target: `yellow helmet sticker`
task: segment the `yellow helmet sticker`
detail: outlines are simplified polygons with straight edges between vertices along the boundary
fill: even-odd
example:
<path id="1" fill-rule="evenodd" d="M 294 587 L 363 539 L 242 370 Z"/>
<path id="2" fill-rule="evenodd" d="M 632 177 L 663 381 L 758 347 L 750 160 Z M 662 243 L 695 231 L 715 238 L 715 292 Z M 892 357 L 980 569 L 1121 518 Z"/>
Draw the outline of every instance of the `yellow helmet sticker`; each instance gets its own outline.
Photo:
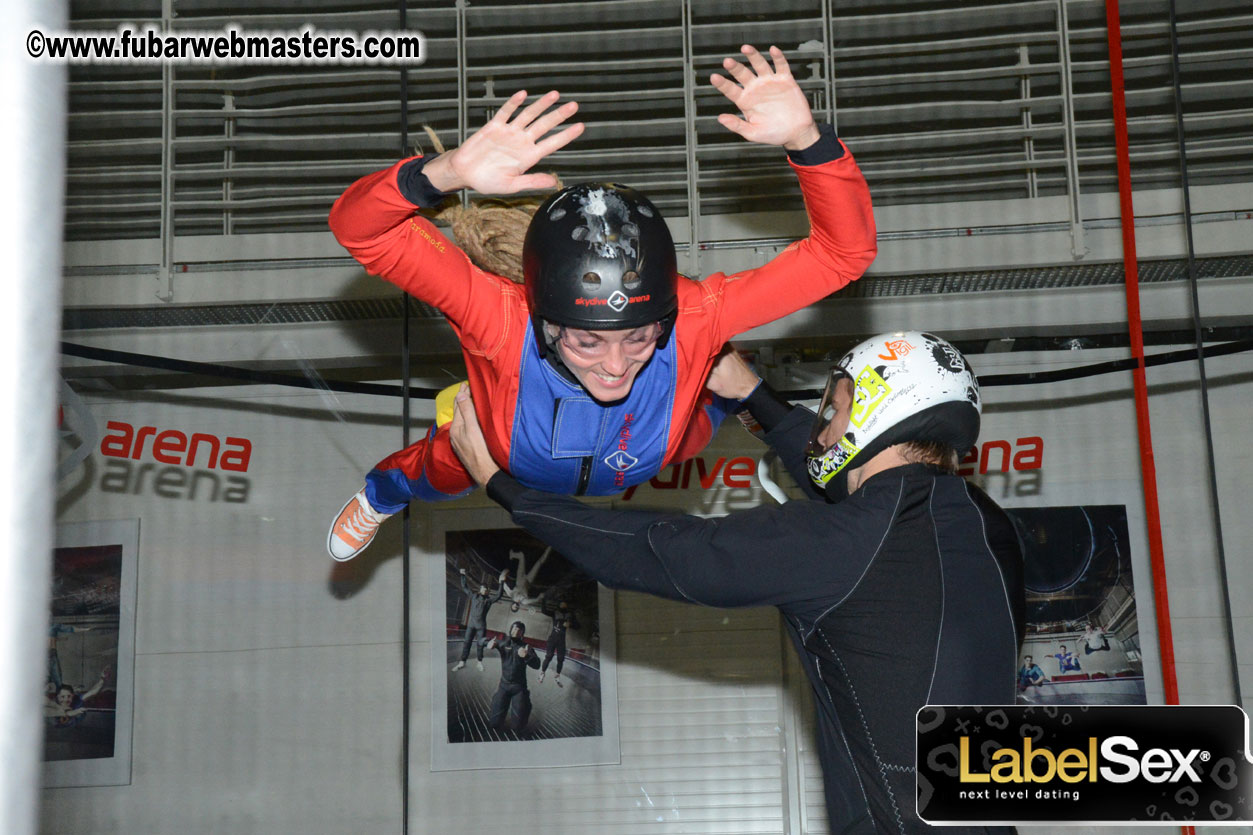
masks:
<path id="1" fill-rule="evenodd" d="M 822 456 L 809 459 L 808 468 L 811 478 L 816 484 L 823 486 L 847 466 L 861 449 L 845 437 L 841 437 L 835 446 Z"/>
<path id="2" fill-rule="evenodd" d="M 853 401 L 850 411 L 850 420 L 853 425 L 861 428 L 877 408 L 887 397 L 892 392 L 885 380 L 870 366 L 866 366 L 856 377 L 854 385 Z"/>

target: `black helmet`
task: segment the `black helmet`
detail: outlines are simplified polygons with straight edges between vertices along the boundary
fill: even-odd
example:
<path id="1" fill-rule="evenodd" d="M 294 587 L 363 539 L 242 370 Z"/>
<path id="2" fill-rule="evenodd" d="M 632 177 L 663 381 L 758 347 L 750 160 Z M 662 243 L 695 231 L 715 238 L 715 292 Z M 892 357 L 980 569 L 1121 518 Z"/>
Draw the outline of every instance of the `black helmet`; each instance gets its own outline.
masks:
<path id="1" fill-rule="evenodd" d="M 521 640 L 525 635 L 526 627 L 522 621 L 514 621 L 511 626 L 507 637 L 514 638 L 514 630 L 516 629 L 518 632 L 516 639 Z"/>
<path id="2" fill-rule="evenodd" d="M 677 268 L 673 239 L 660 213 L 646 197 L 630 188 L 613 183 L 584 183 L 556 192 L 538 208 L 528 228 L 523 249 L 523 272 L 528 303 L 540 352 L 544 355 L 548 342 L 543 330 L 543 321 L 589 330 L 630 329 L 661 321 L 664 329 L 657 347 L 664 347 L 677 306 Z"/>

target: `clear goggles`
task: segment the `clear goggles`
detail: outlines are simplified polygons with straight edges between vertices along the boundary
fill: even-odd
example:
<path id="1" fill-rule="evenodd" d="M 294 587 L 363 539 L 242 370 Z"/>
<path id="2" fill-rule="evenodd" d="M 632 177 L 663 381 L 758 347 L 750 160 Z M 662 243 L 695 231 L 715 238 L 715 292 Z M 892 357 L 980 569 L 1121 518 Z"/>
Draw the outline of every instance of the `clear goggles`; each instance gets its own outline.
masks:
<path id="1" fill-rule="evenodd" d="M 663 332 L 662 323 L 653 323 L 624 331 L 588 330 L 567 328 L 559 325 L 555 340 L 562 343 L 565 348 L 577 356 L 586 359 L 598 359 L 610 354 L 611 344 L 619 344 L 626 355 L 633 358 L 639 358 L 653 349 Z"/>

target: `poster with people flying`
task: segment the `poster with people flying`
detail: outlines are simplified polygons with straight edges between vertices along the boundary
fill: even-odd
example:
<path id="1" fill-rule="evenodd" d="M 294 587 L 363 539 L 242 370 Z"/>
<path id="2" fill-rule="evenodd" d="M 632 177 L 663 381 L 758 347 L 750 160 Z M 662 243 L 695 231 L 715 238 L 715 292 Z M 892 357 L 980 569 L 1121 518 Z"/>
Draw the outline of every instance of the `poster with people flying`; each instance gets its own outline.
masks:
<path id="1" fill-rule="evenodd" d="M 1017 702 L 1028 704 L 1146 704 L 1146 693 L 1129 541 L 1127 511 L 1125 505 L 1085 505 L 1008 509 L 1024 548 L 1027 622 L 1017 673 Z"/>
<path id="2" fill-rule="evenodd" d="M 44 689 L 44 785 L 52 786 L 124 785 L 129 783 L 133 692 L 135 600 L 137 568 L 138 520 L 59 525 L 53 557 L 51 601 L 47 635 L 47 671 Z"/>
<path id="3" fill-rule="evenodd" d="M 559 554 L 520 529 L 505 526 L 443 531 L 444 558 L 438 578 L 432 578 L 432 594 L 441 597 L 433 610 L 442 613 L 443 645 L 432 650 L 434 768 L 500 767 L 505 764 L 565 765 L 618 762 L 612 595 Z"/>

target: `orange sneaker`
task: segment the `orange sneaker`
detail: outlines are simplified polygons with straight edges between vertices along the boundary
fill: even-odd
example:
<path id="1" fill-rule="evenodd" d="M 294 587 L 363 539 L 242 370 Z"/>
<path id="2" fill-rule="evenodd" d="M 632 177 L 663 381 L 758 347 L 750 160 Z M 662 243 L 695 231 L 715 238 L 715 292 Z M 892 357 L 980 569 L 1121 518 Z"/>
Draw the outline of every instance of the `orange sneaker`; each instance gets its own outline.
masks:
<path id="1" fill-rule="evenodd" d="M 340 562 L 351 560 L 365 549 L 373 539 L 381 523 L 392 515 L 377 512 L 369 505 L 364 488 L 349 499 L 339 512 L 328 534 L 327 549 L 332 558 Z"/>

